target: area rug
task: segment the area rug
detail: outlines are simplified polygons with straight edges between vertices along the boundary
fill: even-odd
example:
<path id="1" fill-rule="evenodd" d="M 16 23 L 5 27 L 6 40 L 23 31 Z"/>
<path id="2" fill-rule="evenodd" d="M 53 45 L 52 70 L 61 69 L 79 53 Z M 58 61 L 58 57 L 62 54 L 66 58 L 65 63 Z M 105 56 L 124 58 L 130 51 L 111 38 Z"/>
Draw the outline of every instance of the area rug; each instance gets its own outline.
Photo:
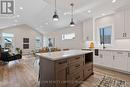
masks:
<path id="1" fill-rule="evenodd" d="M 116 78 L 114 78 L 110 76 L 104 76 L 103 79 L 102 79 L 97 87 L 126 87 L 126 81 L 121 80 Z"/>

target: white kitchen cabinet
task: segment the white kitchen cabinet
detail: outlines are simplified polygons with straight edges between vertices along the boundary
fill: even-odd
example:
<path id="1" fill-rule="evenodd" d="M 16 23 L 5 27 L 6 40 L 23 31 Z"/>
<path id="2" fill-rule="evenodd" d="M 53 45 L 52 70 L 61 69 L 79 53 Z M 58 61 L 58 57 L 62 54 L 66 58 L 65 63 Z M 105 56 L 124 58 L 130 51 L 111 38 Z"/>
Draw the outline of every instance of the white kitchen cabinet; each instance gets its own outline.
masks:
<path id="1" fill-rule="evenodd" d="M 114 52 L 113 61 L 113 68 L 125 71 L 127 71 L 127 65 L 128 61 L 127 63 L 128 59 L 128 53 L 127 52 L 117 51 L 118 52 Z"/>
<path id="2" fill-rule="evenodd" d="M 102 59 L 103 63 L 102 62 L 103 66 L 109 67 L 113 67 L 113 56 L 111 51 L 103 51 L 103 61 Z"/>
<path id="3" fill-rule="evenodd" d="M 93 60 L 94 64 L 99 65 L 103 66 L 102 65 L 103 61 L 103 51 L 100 51 L 99 49 L 99 55 L 97 56 L 96 57 L 94 53 Z"/>
<path id="4" fill-rule="evenodd" d="M 128 72 L 130 72 L 130 51 L 128 54 Z"/>
<path id="5" fill-rule="evenodd" d="M 125 24 L 126 36 L 127 39 L 130 39 L 130 8 L 127 8 L 125 11 Z"/>
<path id="6" fill-rule="evenodd" d="M 92 41 L 93 39 L 93 19 L 91 18 L 83 22 L 83 40 L 86 41 Z"/>
<path id="7" fill-rule="evenodd" d="M 125 11 L 123 10 L 121 11 L 117 11 L 114 16 L 115 20 L 114 19 L 115 31 L 115 38 L 118 39 L 124 39 L 125 27 L 125 21 L 124 23 L 125 19 L 124 14 Z"/>
<path id="8" fill-rule="evenodd" d="M 114 18 L 115 18 L 115 23 L 114 21 L 115 25 L 115 38 L 118 39 L 130 39 L 130 23 L 129 25 L 130 21 L 130 7 L 122 9 L 119 10 L 121 11 L 116 11 Z"/>
<path id="9" fill-rule="evenodd" d="M 128 69 L 130 73 L 130 52 L 128 56 L 128 52 L 121 51 L 117 51 L 103 50 L 99 50 L 99 56 L 95 56 L 94 54 L 94 64 L 102 66 L 116 69 L 124 71 L 128 71 Z"/>

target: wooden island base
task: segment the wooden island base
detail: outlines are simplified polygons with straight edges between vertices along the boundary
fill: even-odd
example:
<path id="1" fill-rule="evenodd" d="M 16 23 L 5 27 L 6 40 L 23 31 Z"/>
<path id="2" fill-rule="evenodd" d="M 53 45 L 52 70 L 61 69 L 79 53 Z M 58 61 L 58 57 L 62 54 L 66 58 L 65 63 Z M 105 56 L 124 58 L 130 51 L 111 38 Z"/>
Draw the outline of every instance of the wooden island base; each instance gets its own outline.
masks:
<path id="1" fill-rule="evenodd" d="M 90 51 L 65 51 L 65 53 L 61 52 L 63 53 L 58 52 L 47 54 L 38 54 L 38 56 L 40 56 L 40 87 L 76 87 L 89 77 L 89 76 L 93 74 L 93 53 Z M 69 53 L 65 56 L 64 54 L 66 54 L 66 52 Z M 52 60 L 53 58 L 51 58 L 52 56 L 54 57 L 54 60 Z M 62 54 L 64 55 L 61 55 Z M 62 58 L 59 58 L 60 57 Z"/>

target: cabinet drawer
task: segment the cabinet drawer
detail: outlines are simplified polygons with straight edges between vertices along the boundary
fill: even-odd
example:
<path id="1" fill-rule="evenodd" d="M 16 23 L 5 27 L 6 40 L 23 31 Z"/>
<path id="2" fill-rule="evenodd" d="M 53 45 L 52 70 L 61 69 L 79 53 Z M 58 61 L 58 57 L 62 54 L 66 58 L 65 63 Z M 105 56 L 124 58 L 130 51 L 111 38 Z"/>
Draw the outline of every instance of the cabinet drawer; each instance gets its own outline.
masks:
<path id="1" fill-rule="evenodd" d="M 93 73 L 93 69 L 91 68 L 87 68 L 89 69 L 85 69 L 84 72 L 84 79 L 85 79 Z"/>
<path id="2" fill-rule="evenodd" d="M 70 76 L 69 77 L 68 79 L 69 83 L 67 86 L 68 87 L 77 87 L 80 83 L 81 85 L 81 83 L 83 79 L 83 72 L 79 72 Z"/>
<path id="3" fill-rule="evenodd" d="M 82 70 L 83 68 L 83 62 L 82 61 L 80 62 L 76 62 L 69 66 L 69 72 L 70 74 L 75 73 Z"/>
<path id="4" fill-rule="evenodd" d="M 77 62 L 83 61 L 83 56 L 78 56 L 68 59 L 68 63 L 71 64 Z"/>
<path id="5" fill-rule="evenodd" d="M 84 68 L 87 69 L 93 69 L 93 63 L 87 63 L 89 64 L 85 64 Z"/>
<path id="6" fill-rule="evenodd" d="M 67 60 L 58 60 L 60 61 L 56 61 L 55 65 L 56 67 L 56 71 L 59 71 L 66 68 L 67 66 Z"/>

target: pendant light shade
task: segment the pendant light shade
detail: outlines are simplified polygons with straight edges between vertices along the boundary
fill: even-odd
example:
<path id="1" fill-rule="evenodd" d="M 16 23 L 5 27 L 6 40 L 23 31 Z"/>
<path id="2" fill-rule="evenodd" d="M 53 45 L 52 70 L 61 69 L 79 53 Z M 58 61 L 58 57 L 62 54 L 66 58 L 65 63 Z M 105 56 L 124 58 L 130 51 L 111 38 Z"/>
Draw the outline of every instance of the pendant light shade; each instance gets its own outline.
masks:
<path id="1" fill-rule="evenodd" d="M 58 16 L 56 11 L 55 10 L 53 17 L 53 21 L 58 21 L 59 20 L 59 16 Z"/>
<path id="2" fill-rule="evenodd" d="M 71 5 L 71 20 L 70 25 L 71 27 L 75 26 L 75 24 L 73 20 L 73 8 L 74 4 L 73 3 L 69 4 Z"/>
<path id="3" fill-rule="evenodd" d="M 59 19 L 59 17 L 57 13 L 56 2 L 56 0 L 55 1 L 55 9 L 53 17 L 53 21 L 58 21 Z"/>
<path id="4" fill-rule="evenodd" d="M 75 24 L 72 18 L 70 24 L 71 27 L 75 26 Z"/>

